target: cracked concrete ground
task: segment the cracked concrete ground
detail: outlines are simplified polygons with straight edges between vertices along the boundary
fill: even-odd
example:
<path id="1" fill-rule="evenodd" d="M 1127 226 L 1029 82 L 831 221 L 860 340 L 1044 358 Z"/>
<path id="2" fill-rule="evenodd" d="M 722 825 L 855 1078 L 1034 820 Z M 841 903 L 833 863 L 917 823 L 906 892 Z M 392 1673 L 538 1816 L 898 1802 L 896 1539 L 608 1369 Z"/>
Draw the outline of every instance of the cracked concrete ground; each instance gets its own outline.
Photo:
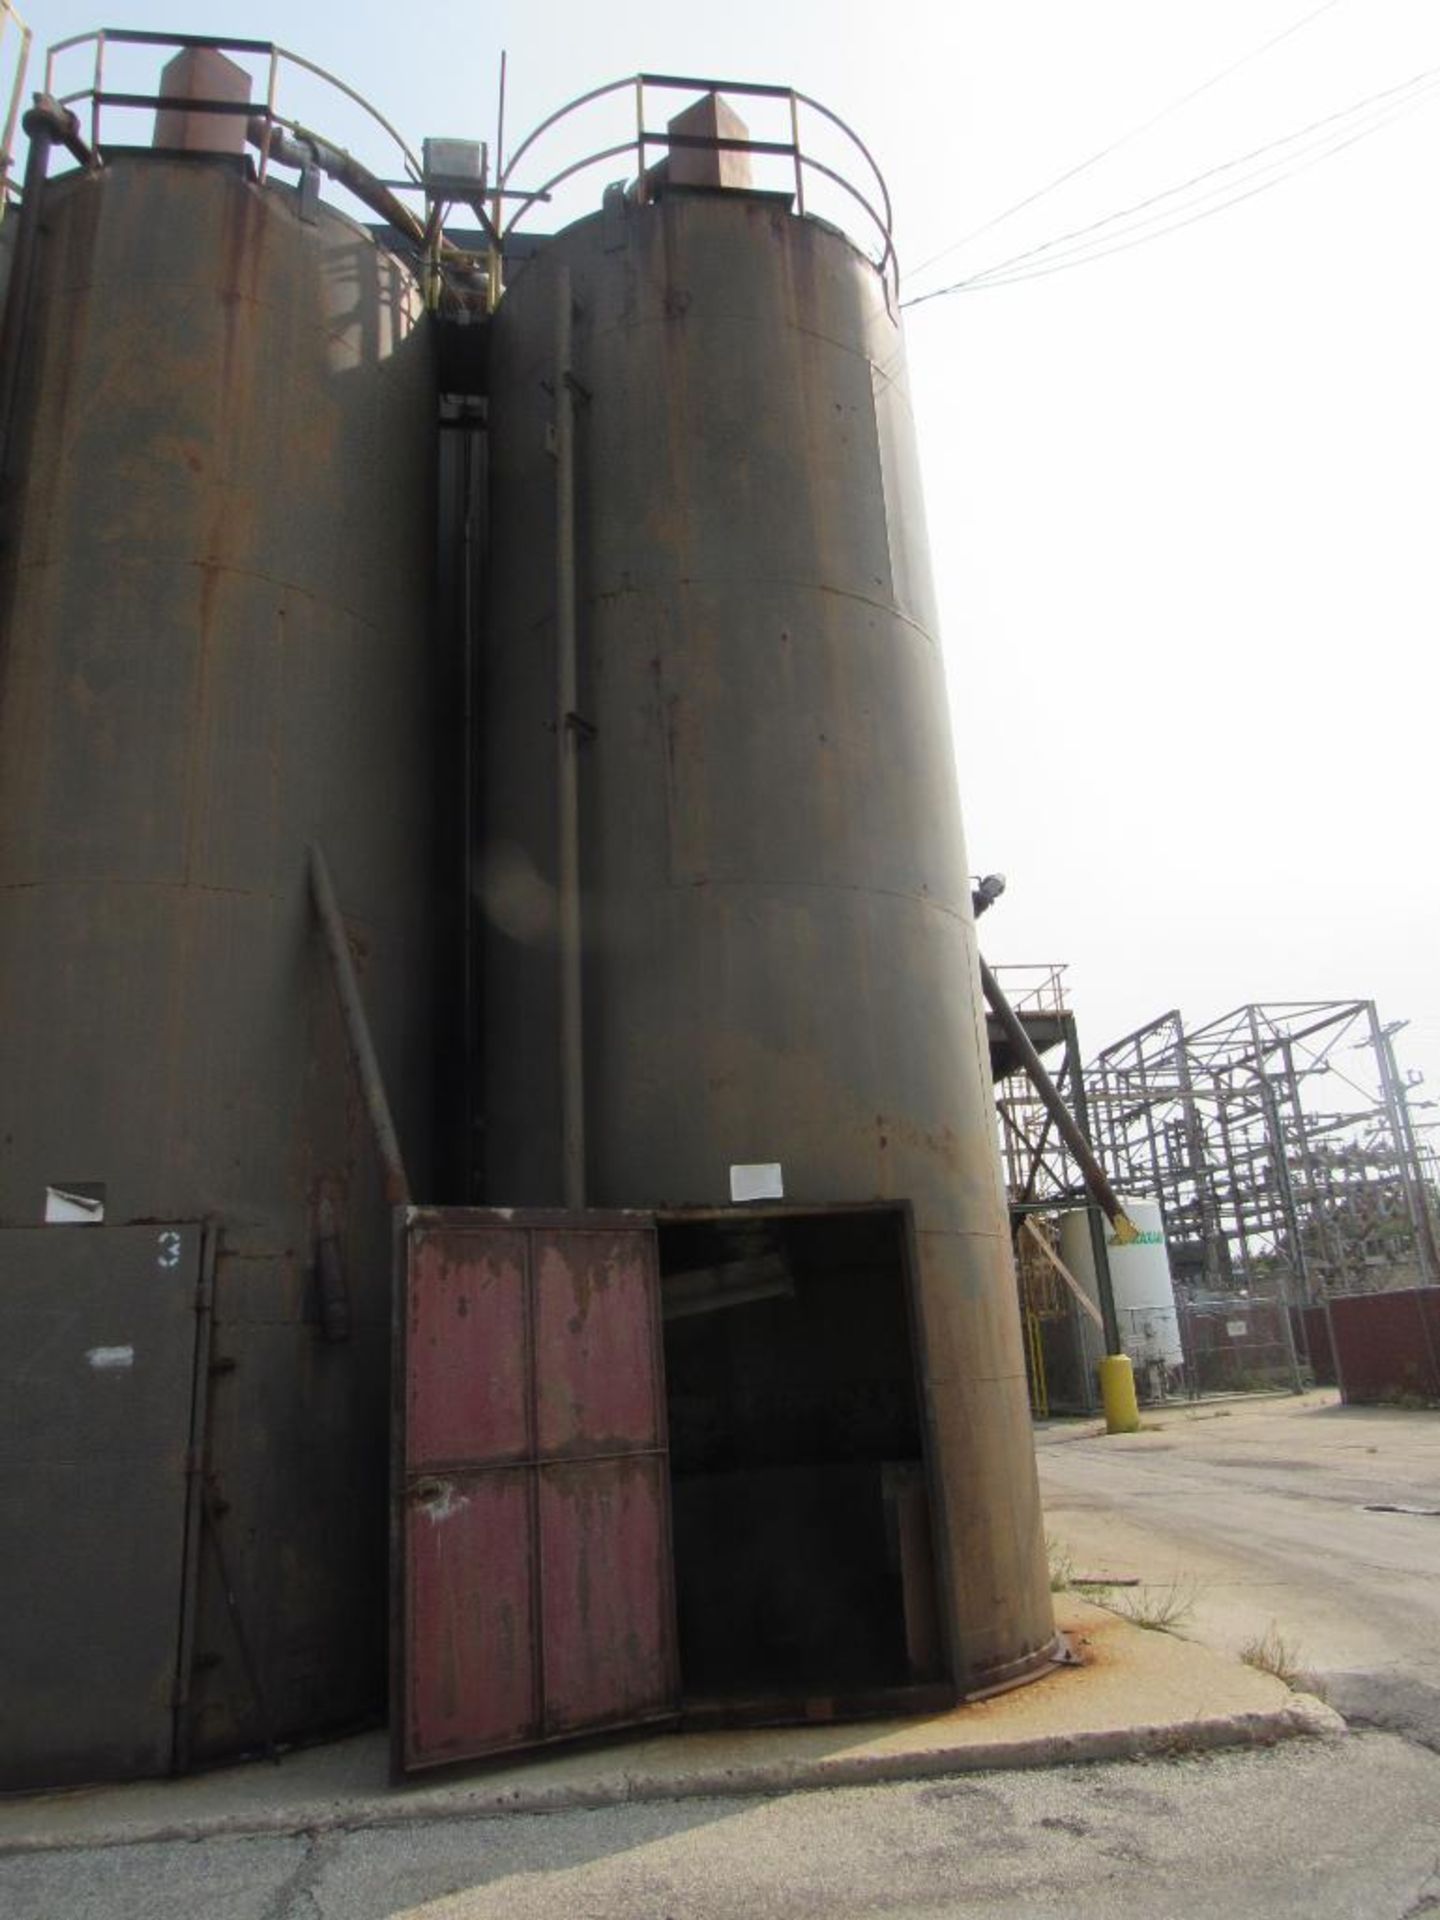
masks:
<path id="1" fill-rule="evenodd" d="M 834 1920 L 982 1915 L 988 1920 L 1220 1920 L 1414 1920 L 1440 1915 L 1440 1519 L 1367 1510 L 1377 1504 L 1440 1507 L 1440 1423 L 1433 1416 L 1338 1410 L 1331 1395 L 1165 1413 L 1119 1441 L 1070 1426 L 1041 1433 L 1040 1462 L 1050 1527 L 1078 1570 L 1142 1580 L 1112 1597 L 1141 1603 L 1183 1580 L 1193 1596 L 1184 1631 L 1231 1654 L 1273 1626 L 1360 1731 L 1262 1749 L 732 1798 L 693 1798 L 476 1818 L 459 1809 L 390 1826 L 373 1810 L 362 1827 L 111 1846 L 81 1842 L 0 1858 L 0 1911 L 7 1920 L 190 1920 L 655 1920 Z"/>
<path id="2" fill-rule="evenodd" d="M 1132 1920 L 1136 1914 L 1175 1920 L 1306 1915 L 1312 1920 L 1411 1920 L 1440 1908 L 1440 1757 L 1389 1734 L 1359 1734 L 1346 1739 L 1161 1762 L 1108 1764 L 746 1799 L 689 1801 L 276 1839 L 251 1838 L 21 1856 L 0 1862 L 0 1906 L 9 1920 L 157 1920 L 207 1914 L 230 1920 L 701 1920 L 807 1920 L 984 1914 L 987 1920 Z"/>
<path id="3" fill-rule="evenodd" d="M 1440 1418 L 1433 1413 L 1342 1407 L 1332 1390 L 1302 1396 L 1185 1406 L 1146 1415 L 1145 1432 L 1100 1438 L 1093 1423 L 1053 1423 L 1036 1437 L 1047 1530 L 1076 1573 L 1140 1578 L 1138 1597 L 1178 1589 L 1189 1603 L 1178 1629 L 1186 1636 L 1234 1655 L 1268 1634 L 1283 1643 L 1304 1683 L 1323 1695 L 1353 1724 L 1390 1730 L 1440 1750 L 1440 1517 L 1426 1510 L 1440 1508 Z"/>

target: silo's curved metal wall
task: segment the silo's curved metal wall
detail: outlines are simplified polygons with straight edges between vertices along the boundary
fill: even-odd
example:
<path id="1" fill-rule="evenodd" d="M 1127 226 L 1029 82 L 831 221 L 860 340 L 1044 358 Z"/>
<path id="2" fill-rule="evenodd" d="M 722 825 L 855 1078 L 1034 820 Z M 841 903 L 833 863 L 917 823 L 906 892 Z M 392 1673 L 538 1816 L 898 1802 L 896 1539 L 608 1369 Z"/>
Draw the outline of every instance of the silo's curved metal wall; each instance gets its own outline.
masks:
<path id="1" fill-rule="evenodd" d="M 731 1163 L 782 1162 L 787 1202 L 818 1204 L 904 1196 L 914 1203 L 958 1682 L 972 1689 L 1033 1665 L 1053 1633 L 953 758 L 899 330 L 875 269 L 840 234 L 757 195 L 717 192 L 625 205 L 566 229 L 517 275 L 492 324 L 490 392 L 491 566 L 483 667 L 484 1159 L 487 1200 L 554 1205 L 561 1197 L 555 922 L 554 464 L 548 453 L 558 270 L 573 284 L 577 424 L 581 718 L 595 730 L 582 755 L 588 1200 L 602 1206 L 727 1204 Z"/>
<path id="2" fill-rule="evenodd" d="M 423 1178 L 429 1117 L 429 631 L 434 459 L 431 347 L 407 270 L 360 226 L 322 205 L 307 219 L 287 189 L 259 187 L 226 160 L 115 155 L 103 169 L 50 182 L 7 529 L 7 608 L 0 679 L 0 1225 L 38 1223 L 48 1182 L 103 1181 L 107 1222 L 211 1220 L 218 1230 L 207 1491 L 236 1603 L 228 1608 L 210 1547 L 201 1552 L 190 1733 L 197 1756 L 256 1741 L 263 1725 L 238 1638 L 247 1637 L 275 1736 L 313 1730 L 378 1710 L 384 1699 L 389 1270 L 388 1217 L 307 888 L 306 842 L 326 849 L 412 1170 Z M 336 1218 L 350 1292 L 351 1338 L 322 1339 L 312 1268 L 325 1209 Z"/>

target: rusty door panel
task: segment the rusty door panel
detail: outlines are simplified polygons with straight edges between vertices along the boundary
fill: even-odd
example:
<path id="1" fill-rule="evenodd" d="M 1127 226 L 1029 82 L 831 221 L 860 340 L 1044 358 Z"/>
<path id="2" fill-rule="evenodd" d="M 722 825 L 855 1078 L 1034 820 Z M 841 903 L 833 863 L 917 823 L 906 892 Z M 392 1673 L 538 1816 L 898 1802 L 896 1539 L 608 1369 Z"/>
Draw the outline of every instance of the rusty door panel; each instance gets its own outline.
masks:
<path id="1" fill-rule="evenodd" d="M 655 1653 L 666 1641 L 669 1605 L 668 1467 L 664 1455 L 629 1455 L 601 1461 L 555 1463 L 541 1468 L 539 1506 L 544 1582 L 542 1605 L 547 1731 L 556 1734 L 665 1714 L 672 1706 L 669 1675 Z"/>
<path id="2" fill-rule="evenodd" d="M 521 1468 L 419 1480 L 410 1492 L 405 1527 L 408 1615 L 418 1628 L 412 1645 L 406 1746 L 413 1765 L 439 1764 L 474 1752 L 474 1728 L 485 1725 L 490 1746 L 503 1747 L 521 1742 L 536 1724 L 540 1710 L 533 1613 L 535 1556 L 532 1526 L 531 1473 Z"/>
<path id="3" fill-rule="evenodd" d="M 526 1235 L 490 1229 L 482 1243 L 423 1233 L 411 1239 L 407 1339 L 411 1364 L 407 1384 L 406 1458 L 412 1469 L 454 1461 L 522 1460 L 529 1451 L 528 1407 Z"/>
<path id="4" fill-rule="evenodd" d="M 656 1246 L 653 1226 L 629 1217 L 446 1210 L 413 1215 L 407 1233 L 398 1401 L 404 1430 L 396 1436 L 400 1552 L 394 1766 L 400 1773 L 676 1714 L 678 1690 Z"/>
<path id="5" fill-rule="evenodd" d="M 660 1395 L 656 1388 L 657 1351 L 652 1320 L 655 1256 L 652 1236 L 625 1231 L 548 1231 L 535 1235 L 537 1449 L 543 1457 L 576 1456 L 661 1445 Z"/>

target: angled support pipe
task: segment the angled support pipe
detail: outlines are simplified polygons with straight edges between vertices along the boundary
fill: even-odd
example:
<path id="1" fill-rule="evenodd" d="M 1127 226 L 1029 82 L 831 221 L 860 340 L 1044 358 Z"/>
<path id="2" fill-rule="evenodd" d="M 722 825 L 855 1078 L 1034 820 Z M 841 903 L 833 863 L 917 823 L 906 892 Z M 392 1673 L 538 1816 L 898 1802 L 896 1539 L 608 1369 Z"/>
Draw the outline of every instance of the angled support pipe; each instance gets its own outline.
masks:
<path id="1" fill-rule="evenodd" d="M 1015 1013 L 983 957 L 979 961 L 983 993 L 1046 1108 L 1047 1113 L 1081 1171 L 1086 1187 L 1111 1222 L 1121 1245 L 1136 1239 L 1138 1231 L 1127 1215 L 1108 1178 L 1036 1050 L 1019 1016 Z"/>
<path id="2" fill-rule="evenodd" d="M 1091 1147 L 1044 1066 L 1028 1034 L 983 957 L 978 956 L 983 993 L 1082 1174 L 1087 1188 L 1112 1224 L 1118 1242 L 1123 1245 L 1138 1238 L 1138 1229 L 1125 1213 Z M 1108 1261 L 1096 1264 L 1106 1355 L 1098 1369 L 1108 1433 L 1133 1432 L 1140 1424 L 1131 1362 L 1122 1349 Z M 977 918 L 994 901 L 1001 887 L 986 881 L 973 898 Z"/>
<path id="3" fill-rule="evenodd" d="M 383 1171 L 386 1202 L 396 1209 L 410 1206 L 411 1196 L 405 1166 L 344 927 L 325 856 L 317 842 L 308 847 L 310 889 L 332 967 L 350 1053 L 361 1087 Z"/>

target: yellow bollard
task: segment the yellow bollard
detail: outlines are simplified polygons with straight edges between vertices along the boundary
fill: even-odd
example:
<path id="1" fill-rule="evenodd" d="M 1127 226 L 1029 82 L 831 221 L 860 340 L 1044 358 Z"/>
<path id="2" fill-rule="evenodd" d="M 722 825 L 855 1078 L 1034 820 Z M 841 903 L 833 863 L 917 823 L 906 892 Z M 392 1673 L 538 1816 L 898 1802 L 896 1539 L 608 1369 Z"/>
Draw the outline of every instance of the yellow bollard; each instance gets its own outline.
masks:
<path id="1" fill-rule="evenodd" d="M 1098 1362 L 1098 1372 L 1107 1433 L 1112 1434 L 1136 1432 L 1140 1424 L 1131 1359 L 1122 1353 L 1107 1356 Z"/>

